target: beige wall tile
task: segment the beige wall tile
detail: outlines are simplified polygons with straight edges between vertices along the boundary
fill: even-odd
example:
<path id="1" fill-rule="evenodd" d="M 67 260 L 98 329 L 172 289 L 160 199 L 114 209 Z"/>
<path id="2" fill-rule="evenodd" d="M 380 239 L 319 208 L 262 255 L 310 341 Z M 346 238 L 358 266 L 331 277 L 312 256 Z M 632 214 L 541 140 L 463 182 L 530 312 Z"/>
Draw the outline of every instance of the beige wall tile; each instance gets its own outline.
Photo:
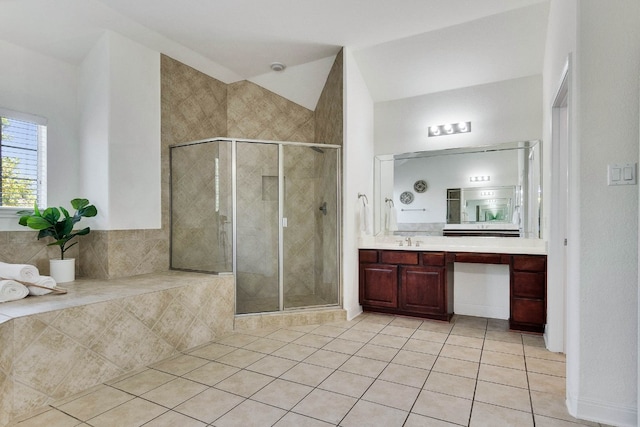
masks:
<path id="1" fill-rule="evenodd" d="M 84 349 L 72 339 L 52 328 L 47 328 L 43 333 L 33 340 L 25 350 L 15 355 L 19 363 L 15 364 L 13 372 L 16 380 L 32 388 L 51 396 L 75 366 L 75 362 L 84 354 Z"/>
<path id="2" fill-rule="evenodd" d="M 13 380 L 10 375 L 4 372 L 0 371 L 0 425 L 6 425 L 10 420 L 14 414 L 13 401 Z"/>
<path id="3" fill-rule="evenodd" d="M 343 145 L 343 53 L 341 50 L 337 55 L 318 102 L 315 112 L 316 129 L 315 141 L 328 144 L 332 144 Z"/>
<path id="4" fill-rule="evenodd" d="M 84 345 L 90 346 L 97 337 L 102 334 L 110 322 L 114 320 L 121 308 L 117 302 L 109 301 L 110 302 L 99 303 L 69 308 L 60 311 L 59 315 L 54 319 L 51 325 L 68 336 L 80 342 Z"/>
<path id="5" fill-rule="evenodd" d="M 12 418 L 19 416 L 17 415 L 25 414 L 40 408 L 50 403 L 53 399 L 46 395 L 46 394 L 32 388 L 18 381 L 12 381 L 14 400 Z"/>
<path id="6" fill-rule="evenodd" d="M 74 361 L 73 367 L 51 396 L 57 399 L 72 395 L 87 389 L 95 385 L 106 381 L 117 376 L 122 375 L 125 371 L 89 349 L 82 354 Z"/>

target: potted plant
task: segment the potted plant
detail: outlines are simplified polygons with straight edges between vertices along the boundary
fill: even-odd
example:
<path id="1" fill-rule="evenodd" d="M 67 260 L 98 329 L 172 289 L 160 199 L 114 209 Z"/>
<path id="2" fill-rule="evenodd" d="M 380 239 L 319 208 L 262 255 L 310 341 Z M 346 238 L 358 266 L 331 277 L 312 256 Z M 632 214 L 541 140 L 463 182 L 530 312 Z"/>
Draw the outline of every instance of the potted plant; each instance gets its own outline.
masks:
<path id="1" fill-rule="evenodd" d="M 60 246 L 60 259 L 50 259 L 50 273 L 56 282 L 61 283 L 75 280 L 75 258 L 65 259 L 64 255 L 67 250 L 79 242 L 68 243 L 77 236 L 86 235 L 91 231 L 89 227 L 74 232 L 73 227 L 84 217 L 93 217 L 97 215 L 97 208 L 86 199 L 78 198 L 71 200 L 71 205 L 76 211 L 72 217 L 65 208 L 48 207 L 43 211 L 39 210 L 36 203 L 33 211 L 23 211 L 17 212 L 20 216 L 19 224 L 39 231 L 38 239 L 50 236 L 55 240 L 47 246 Z"/>

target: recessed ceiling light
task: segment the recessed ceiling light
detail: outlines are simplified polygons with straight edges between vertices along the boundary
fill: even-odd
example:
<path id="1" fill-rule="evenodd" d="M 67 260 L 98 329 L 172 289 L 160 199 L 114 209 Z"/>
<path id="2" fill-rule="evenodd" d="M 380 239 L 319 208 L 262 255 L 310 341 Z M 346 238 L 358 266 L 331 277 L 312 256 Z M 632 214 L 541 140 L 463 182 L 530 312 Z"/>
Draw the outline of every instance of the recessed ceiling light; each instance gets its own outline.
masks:
<path id="1" fill-rule="evenodd" d="M 278 62 L 274 62 L 270 64 L 270 68 L 274 71 L 279 72 L 283 71 L 286 67 L 286 65 L 282 63 Z"/>

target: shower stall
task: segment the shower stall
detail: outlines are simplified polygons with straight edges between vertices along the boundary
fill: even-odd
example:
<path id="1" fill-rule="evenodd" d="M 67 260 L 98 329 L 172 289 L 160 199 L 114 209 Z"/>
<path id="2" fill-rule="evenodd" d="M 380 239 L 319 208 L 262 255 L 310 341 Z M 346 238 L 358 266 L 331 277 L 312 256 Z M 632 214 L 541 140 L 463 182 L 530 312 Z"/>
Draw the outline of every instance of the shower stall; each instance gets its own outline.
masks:
<path id="1" fill-rule="evenodd" d="M 339 178 L 340 146 L 321 144 L 215 138 L 170 147 L 171 193 L 171 269 L 215 273 L 234 273 L 236 280 L 236 314 L 258 313 L 327 306 L 338 306 L 340 302 L 339 260 L 340 212 Z"/>

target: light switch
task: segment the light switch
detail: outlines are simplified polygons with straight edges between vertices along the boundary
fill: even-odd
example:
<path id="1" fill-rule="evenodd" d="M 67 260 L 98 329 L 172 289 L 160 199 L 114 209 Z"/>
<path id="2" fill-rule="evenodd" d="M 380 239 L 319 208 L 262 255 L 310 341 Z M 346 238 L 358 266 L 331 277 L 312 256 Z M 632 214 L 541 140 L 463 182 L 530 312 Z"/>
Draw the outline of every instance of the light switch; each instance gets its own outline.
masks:
<path id="1" fill-rule="evenodd" d="M 611 170 L 611 180 L 615 182 L 620 181 L 621 177 L 621 169 L 618 167 L 612 167 Z"/>
<path id="2" fill-rule="evenodd" d="M 635 185 L 637 182 L 637 163 L 628 163 L 626 164 L 612 164 L 608 165 L 608 186 L 619 185 Z"/>
<path id="3" fill-rule="evenodd" d="M 632 167 L 626 166 L 623 169 L 623 179 L 626 181 L 632 180 L 634 179 L 634 175 Z"/>

